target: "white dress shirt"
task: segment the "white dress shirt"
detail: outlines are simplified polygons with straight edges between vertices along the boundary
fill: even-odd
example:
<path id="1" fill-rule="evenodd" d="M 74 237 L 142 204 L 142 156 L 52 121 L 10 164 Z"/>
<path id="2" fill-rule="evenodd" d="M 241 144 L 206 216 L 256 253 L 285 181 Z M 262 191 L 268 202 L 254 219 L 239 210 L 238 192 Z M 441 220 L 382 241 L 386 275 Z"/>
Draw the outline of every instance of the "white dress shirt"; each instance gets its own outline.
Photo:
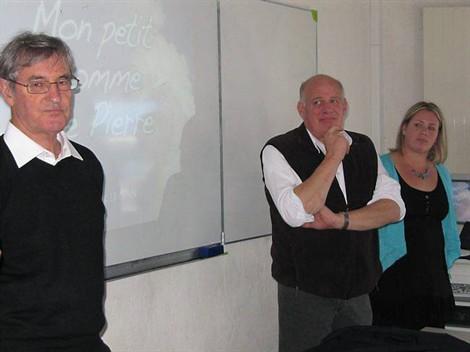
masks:
<path id="1" fill-rule="evenodd" d="M 314 216 L 306 212 L 300 199 L 294 192 L 294 188 L 303 182 L 290 166 L 282 154 L 273 145 L 267 145 L 262 152 L 263 171 L 266 186 L 281 216 L 286 223 L 293 227 L 297 227 L 301 226 L 305 223 L 314 221 Z M 400 220 L 405 216 L 405 206 L 400 194 L 400 186 L 398 182 L 390 177 L 384 168 L 378 155 L 377 154 L 378 161 L 377 180 L 372 199 L 367 203 L 370 204 L 382 199 L 391 199 L 400 207 Z M 336 177 L 346 202 L 347 203 L 346 187 L 344 177 L 343 166 L 341 161 L 336 172 Z M 319 152 L 326 154 L 326 149 L 323 143 L 315 137 L 307 130 L 312 142 Z M 351 145 L 351 140 L 349 135 L 346 137 Z"/>
<path id="2" fill-rule="evenodd" d="M 61 145 L 61 151 L 57 159 L 54 154 L 37 143 L 27 136 L 10 122 L 9 122 L 6 128 L 4 136 L 4 140 L 9 149 L 12 154 L 17 165 L 20 168 L 36 157 L 37 158 L 51 165 L 55 166 L 60 161 L 68 157 L 74 157 L 83 161 L 82 157 L 68 139 L 66 135 L 63 131 L 57 135 L 57 139 Z"/>

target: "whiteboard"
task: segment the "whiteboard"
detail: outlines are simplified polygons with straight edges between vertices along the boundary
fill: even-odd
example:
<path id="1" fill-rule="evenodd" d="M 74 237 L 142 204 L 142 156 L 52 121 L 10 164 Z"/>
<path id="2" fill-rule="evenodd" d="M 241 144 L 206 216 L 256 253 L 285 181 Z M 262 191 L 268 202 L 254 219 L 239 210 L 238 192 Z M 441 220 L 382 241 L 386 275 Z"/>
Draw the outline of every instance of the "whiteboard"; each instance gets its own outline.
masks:
<path id="1" fill-rule="evenodd" d="M 230 242 L 271 233 L 269 214 L 262 183 L 259 154 L 262 146 L 269 137 L 294 127 L 301 122 L 295 110 L 300 83 L 316 72 L 316 24 L 308 10 L 257 0 L 139 0 L 131 1 L 109 0 L 0 0 L 0 46 L 21 30 L 42 31 L 62 38 L 70 45 L 76 60 L 81 87 L 75 98 L 74 117 L 67 131 L 70 138 L 92 149 L 101 161 L 105 172 L 106 240 L 106 265 L 111 268 L 126 262 L 147 270 L 156 263 L 171 263 L 170 253 L 185 261 L 197 247 L 222 242 Z M 0 100 L 0 132 L 9 120 L 9 108 Z"/>
<path id="2" fill-rule="evenodd" d="M 74 116 L 67 133 L 71 139 L 92 149 L 101 161 L 105 172 L 105 186 L 104 201 L 107 209 L 106 250 L 106 264 L 110 265 L 182 250 L 221 241 L 221 203 L 217 13 L 217 2 L 208 0 L 116 1 L 49 0 L 37 1 L 0 0 L 0 42 L 2 46 L 15 34 L 21 30 L 43 31 L 62 38 L 70 45 L 76 60 L 81 88 L 75 99 Z M 0 126 L 2 133 L 9 118 L 9 110 L 2 100 L 0 106 Z"/>
<path id="3" fill-rule="evenodd" d="M 301 123 L 301 118 L 297 115 L 296 106 L 299 96 L 299 87 L 301 83 L 316 72 L 317 63 L 316 50 L 316 24 L 310 11 L 268 2 L 245 0 L 230 1 L 226 0 L 220 2 L 221 49 L 223 160 L 223 204 L 225 241 L 230 242 L 271 233 L 269 210 L 265 197 L 260 162 L 260 152 L 264 144 L 270 137 L 288 131 Z"/>

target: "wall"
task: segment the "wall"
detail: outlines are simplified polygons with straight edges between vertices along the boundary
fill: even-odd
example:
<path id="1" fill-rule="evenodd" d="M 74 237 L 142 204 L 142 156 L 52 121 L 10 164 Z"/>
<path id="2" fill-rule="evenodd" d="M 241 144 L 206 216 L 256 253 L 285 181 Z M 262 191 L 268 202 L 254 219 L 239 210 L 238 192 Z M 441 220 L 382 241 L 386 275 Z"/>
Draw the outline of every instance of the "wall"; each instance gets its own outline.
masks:
<path id="1" fill-rule="evenodd" d="M 171 267 L 107 283 L 106 313 L 109 325 L 104 337 L 115 352 L 178 352 L 201 351 L 207 352 L 236 351 L 264 351 L 268 352 L 277 350 L 277 326 L 276 293 L 274 282 L 270 275 L 270 260 L 269 255 L 270 237 L 263 237 L 248 241 L 231 244 L 226 247 L 227 254 L 221 256 Z"/>
<path id="2" fill-rule="evenodd" d="M 470 7 L 456 7 L 452 8 L 431 8 L 425 9 L 423 22 L 424 40 L 423 50 L 424 72 L 424 98 L 434 101 L 442 108 L 447 124 L 447 135 L 450 142 L 446 164 L 454 173 L 470 175 L 470 154 L 468 153 L 470 146 L 470 101 L 468 97 L 470 89 L 470 68 L 468 64 L 470 60 Z M 459 87 L 464 89 L 455 89 Z"/>
<path id="3" fill-rule="evenodd" d="M 107 283 L 106 311 L 109 325 L 103 337 L 116 352 L 210 352 L 268 352 L 277 350 L 277 328 L 276 287 L 270 276 L 269 237 L 227 245 L 228 254 L 217 258 L 185 264 Z M 470 0 L 289 0 L 288 4 L 318 9 L 319 14 L 318 31 L 318 72 L 332 74 L 343 81 L 350 106 L 347 128 L 369 134 L 382 152 L 394 144 L 395 132 L 406 108 L 423 97 L 422 52 L 422 28 L 421 9 L 425 6 L 470 6 Z"/>
<path id="4" fill-rule="evenodd" d="M 457 1 L 453 0 L 419 0 L 407 1 L 393 0 L 389 1 L 382 1 L 381 15 L 382 19 L 382 53 L 383 61 L 382 68 L 383 76 L 382 80 L 383 102 L 383 145 L 387 148 L 395 144 L 396 131 L 403 116 L 408 107 L 424 97 L 423 56 L 423 30 L 422 7 L 441 7 L 470 6 L 470 1 L 466 0 Z"/>

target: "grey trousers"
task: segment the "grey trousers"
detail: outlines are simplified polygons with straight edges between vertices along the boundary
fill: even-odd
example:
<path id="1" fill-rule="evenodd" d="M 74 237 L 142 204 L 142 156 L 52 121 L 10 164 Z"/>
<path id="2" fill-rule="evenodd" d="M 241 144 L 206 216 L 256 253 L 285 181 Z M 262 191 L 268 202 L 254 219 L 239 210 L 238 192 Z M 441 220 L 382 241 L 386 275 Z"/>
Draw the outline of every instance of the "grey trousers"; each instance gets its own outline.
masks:
<path id="1" fill-rule="evenodd" d="M 344 327 L 358 325 L 371 325 L 372 319 L 372 313 L 368 294 L 345 300 L 321 297 L 294 288 L 288 287 L 278 284 L 279 329 L 279 352 L 301 352 L 319 345 L 324 337 L 334 330 Z"/>

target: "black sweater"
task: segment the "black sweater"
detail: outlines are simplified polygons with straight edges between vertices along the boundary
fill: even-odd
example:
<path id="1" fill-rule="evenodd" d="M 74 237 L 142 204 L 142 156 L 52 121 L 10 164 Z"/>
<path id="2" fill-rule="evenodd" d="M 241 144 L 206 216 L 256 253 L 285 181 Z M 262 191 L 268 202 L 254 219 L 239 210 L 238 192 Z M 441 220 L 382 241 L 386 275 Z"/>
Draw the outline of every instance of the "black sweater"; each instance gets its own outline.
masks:
<path id="1" fill-rule="evenodd" d="M 100 163 L 91 151 L 80 145 L 73 143 L 85 161 L 69 157 L 52 166 L 36 158 L 19 169 L 4 141 L 0 137 L 0 243 L 2 254 L 0 269 L 0 342 L 1 346 L 24 346 L 22 350 L 29 350 L 27 346 L 66 346 L 69 341 L 97 337 L 105 322 L 103 311 L 104 277 L 103 256 L 104 206 L 102 202 L 103 173 Z"/>

